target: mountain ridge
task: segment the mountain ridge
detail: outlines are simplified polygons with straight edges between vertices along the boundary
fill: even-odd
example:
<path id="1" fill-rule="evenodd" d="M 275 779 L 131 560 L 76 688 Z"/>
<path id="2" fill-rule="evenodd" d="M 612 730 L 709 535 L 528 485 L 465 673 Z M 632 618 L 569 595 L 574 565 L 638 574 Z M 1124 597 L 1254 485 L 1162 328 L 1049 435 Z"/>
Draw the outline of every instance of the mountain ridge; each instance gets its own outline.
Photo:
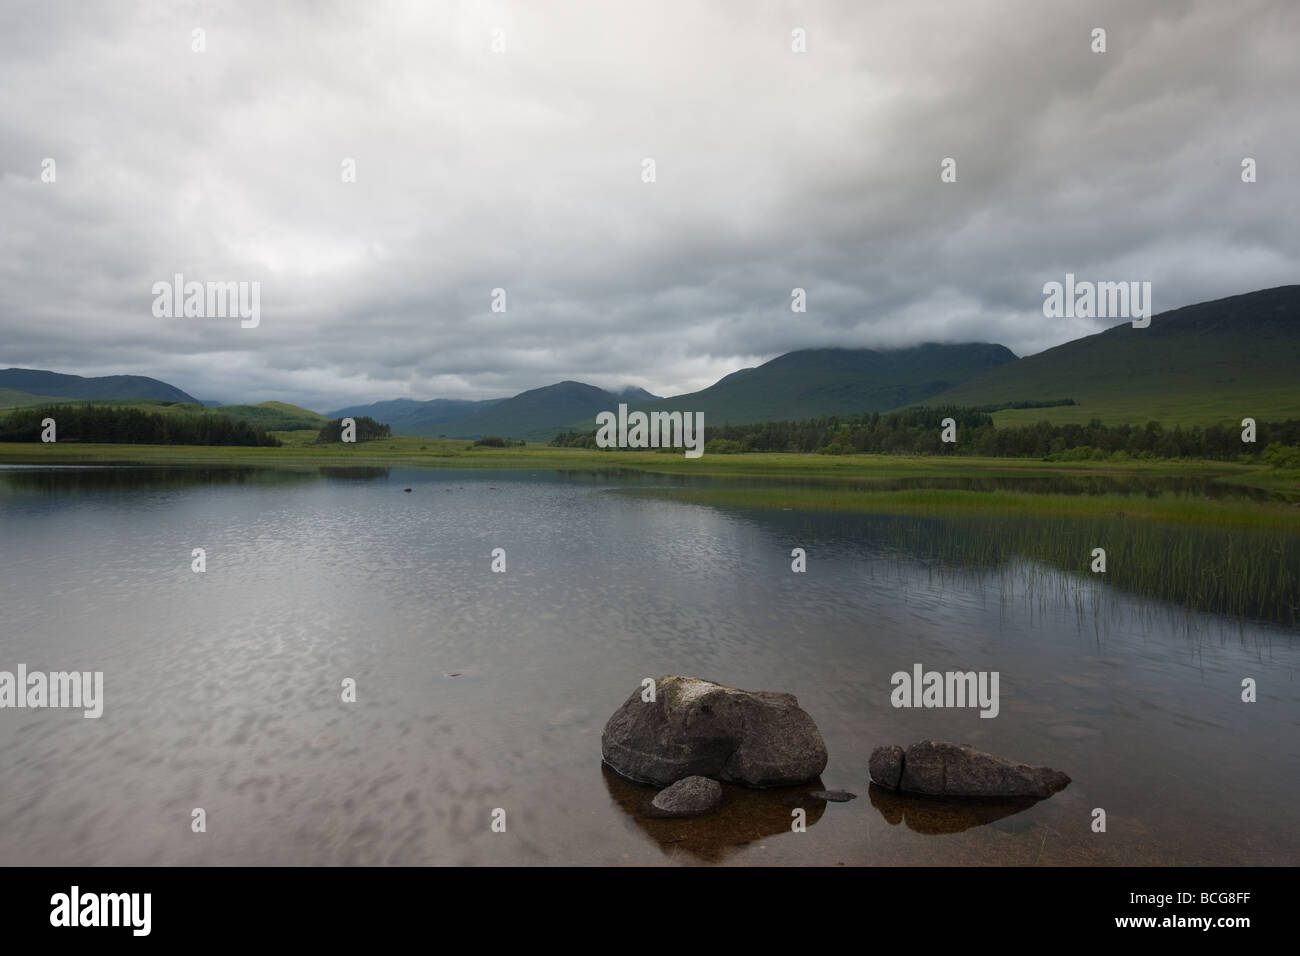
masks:
<path id="1" fill-rule="evenodd" d="M 510 397 L 480 400 L 402 398 L 338 408 L 324 418 L 368 416 L 392 426 L 394 434 L 434 437 L 477 438 L 491 436 L 547 441 L 562 430 L 592 430 L 597 412 L 615 410 L 620 403 L 642 411 L 703 411 L 707 425 L 740 424 L 890 411 L 915 405 L 984 407 L 1074 400 L 1075 405 L 995 411 L 998 425 L 1041 421 L 1084 423 L 1095 417 L 1107 422 L 1213 424 L 1251 416 L 1261 421 L 1300 417 L 1300 396 L 1295 373 L 1300 367 L 1300 285 L 1288 285 L 1225 297 L 1157 313 L 1142 330 L 1123 323 L 1022 358 L 995 343 L 930 343 L 895 349 L 815 348 L 786 352 L 756 367 L 737 369 L 698 391 L 663 399 L 633 385 L 610 391 L 573 379 L 523 391 Z M 35 369 L 8 368 L 0 372 L 0 401 L 9 407 L 42 403 L 127 400 L 200 403 L 186 392 L 159 379 L 124 375 L 88 377 Z M 263 403 L 257 407 L 235 404 L 214 410 L 299 429 L 315 424 L 312 410 Z"/>
<path id="2" fill-rule="evenodd" d="M 1295 383 L 1300 364 L 1300 285 L 1288 285 L 1225 297 L 1154 314 L 1147 328 L 1134 328 L 1128 322 L 1059 345 L 982 374 L 932 397 L 926 404 L 982 405 L 1072 397 L 1076 405 L 1040 411 L 999 412 L 995 420 L 999 425 L 1041 420 L 1084 423 L 1094 417 L 1108 423 L 1155 420 L 1164 423 L 1184 421 L 1208 425 L 1249 417 L 1278 420 L 1300 415 L 1300 387 Z"/>
<path id="3" fill-rule="evenodd" d="M 89 377 L 37 369 L 7 368 L 0 371 L 0 388 L 35 395 L 79 400 L 96 399 L 155 399 L 187 402 L 201 404 L 199 400 L 180 389 L 160 380 L 144 376 L 120 375 Z"/>

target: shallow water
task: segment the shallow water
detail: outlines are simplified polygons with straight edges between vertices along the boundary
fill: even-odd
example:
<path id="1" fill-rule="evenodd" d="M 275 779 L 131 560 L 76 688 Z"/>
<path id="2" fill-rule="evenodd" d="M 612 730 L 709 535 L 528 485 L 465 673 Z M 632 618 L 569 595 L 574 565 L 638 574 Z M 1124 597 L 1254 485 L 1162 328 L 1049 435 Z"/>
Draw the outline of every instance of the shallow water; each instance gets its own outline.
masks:
<path id="1" fill-rule="evenodd" d="M 896 518 L 721 509 L 612 494 L 611 489 L 673 480 L 555 473 L 364 469 L 327 473 L 228 469 L 0 469 L 0 670 L 103 670 L 106 704 L 98 721 L 69 710 L 0 709 L 0 864 L 917 863 L 1298 863 L 1300 742 L 1296 630 L 1233 620 L 1125 594 L 1098 579 L 1017 559 L 994 567 L 942 567 L 922 549 L 900 545 Z M 791 691 L 819 724 L 831 755 L 822 785 L 859 794 L 848 804 L 811 801 L 805 787 L 762 794 L 728 788 L 728 808 L 717 817 L 685 822 L 647 820 L 639 812 L 653 794 L 602 769 L 599 740 L 604 720 L 649 675 L 691 673 L 738 687 Z M 1051 799 L 1028 806 L 926 803 L 868 789 L 867 756 L 876 745 L 946 738 L 1066 771 L 1074 783 Z M 999 670 L 1002 712 L 993 720 L 970 710 L 892 708 L 890 675 L 917 662 L 932 670 Z M 790 573 L 793 547 L 808 549 L 808 573 Z M 1258 703 L 1240 701 L 1242 678 L 1258 681 Z M 791 809 L 807 809 L 807 832 L 790 832 Z M 491 550 L 505 548 L 507 572 L 491 573 Z M 191 811 L 206 810 L 207 833 L 191 833 Z M 206 573 L 190 571 L 194 547 L 206 548 Z M 493 808 L 506 810 L 506 833 L 490 831 Z M 340 700 L 343 679 L 356 680 L 357 703 Z M 1107 810 L 1106 833 L 1089 828 L 1096 807 Z"/>

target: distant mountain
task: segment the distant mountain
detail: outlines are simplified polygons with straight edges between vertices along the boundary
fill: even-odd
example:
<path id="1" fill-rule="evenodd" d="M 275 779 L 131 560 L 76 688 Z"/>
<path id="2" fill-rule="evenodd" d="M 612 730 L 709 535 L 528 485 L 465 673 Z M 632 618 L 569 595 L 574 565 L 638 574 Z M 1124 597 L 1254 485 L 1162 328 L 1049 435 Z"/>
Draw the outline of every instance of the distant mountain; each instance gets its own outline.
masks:
<path id="1" fill-rule="evenodd" d="M 398 399 L 362 405 L 351 406 L 327 413 L 329 419 L 368 416 L 382 423 L 389 424 L 394 434 L 433 437 L 447 433 L 447 426 L 498 404 L 504 399 L 493 399 L 476 401 L 444 399 L 421 401 L 409 399 Z"/>
<path id="2" fill-rule="evenodd" d="M 548 440 L 573 422 L 563 417 L 576 411 L 580 418 L 589 409 L 596 411 L 615 408 L 619 402 L 642 404 L 659 400 L 658 396 L 636 386 L 628 386 L 615 393 L 572 381 L 527 391 L 513 397 L 473 401 L 445 399 L 422 401 L 400 399 L 346 407 L 327 413 L 329 418 L 368 416 L 392 426 L 393 434 L 426 437 L 478 438 L 493 435 L 503 437 Z"/>
<path id="3" fill-rule="evenodd" d="M 82 400 L 95 399 L 155 399 L 187 402 L 199 404 L 198 400 L 179 389 L 162 381 L 142 376 L 118 375 L 99 377 L 88 377 L 31 369 L 10 368 L 0 371 L 0 389 L 8 389 L 33 395 Z"/>
<path id="4" fill-rule="evenodd" d="M 449 438 L 475 438 L 491 436 L 547 441 L 576 422 L 593 417 L 601 410 L 615 410 L 620 400 L 616 395 L 591 385 L 572 381 L 565 381 L 556 384 L 526 391 L 471 416 L 450 424 L 443 430 Z"/>
<path id="5" fill-rule="evenodd" d="M 658 401 L 662 397 L 653 394 L 642 388 L 634 386 L 628 386 L 618 391 L 611 393 L 624 402 L 633 403 L 641 403 Z"/>
<path id="6" fill-rule="evenodd" d="M 636 406 L 648 410 L 704 411 L 706 426 L 814 418 L 826 415 L 845 415 L 887 410 L 920 402 L 992 368 L 1015 361 L 1015 355 L 1000 344 L 927 344 L 898 350 L 844 349 L 813 349 L 786 353 L 760 366 L 731 373 L 706 389 Z"/>
<path id="7" fill-rule="evenodd" d="M 998 425 L 1029 421 L 1086 422 L 1095 417 L 1108 424 L 1157 422 L 1207 425 L 1252 417 L 1259 421 L 1300 417 L 1300 286 L 1292 285 L 1206 302 L 1154 315 L 1147 328 L 1134 328 L 1127 323 L 1000 366 L 931 397 L 925 404 L 979 405 L 1072 398 L 1078 404 L 1057 408 L 997 412 Z"/>

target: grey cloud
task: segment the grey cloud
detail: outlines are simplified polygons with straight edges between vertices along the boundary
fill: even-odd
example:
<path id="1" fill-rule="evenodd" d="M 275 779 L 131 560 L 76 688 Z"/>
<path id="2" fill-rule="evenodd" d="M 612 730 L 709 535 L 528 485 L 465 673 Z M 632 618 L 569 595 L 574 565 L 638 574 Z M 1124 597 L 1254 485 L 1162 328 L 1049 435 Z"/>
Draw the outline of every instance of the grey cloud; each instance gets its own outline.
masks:
<path id="1" fill-rule="evenodd" d="M 1293 166 L 1300 149 L 1299 6 L 1284 1 L 921 4 L 890 3 L 612 5 L 607 3 L 234 5 L 210 8 L 45 3 L 0 14 L 0 365 L 156 375 L 206 399 L 292 401 L 321 409 L 392 396 L 489 398 L 570 378 L 611 386 L 634 382 L 664 395 L 694 389 L 792 348 L 824 346 L 901 346 L 927 340 L 998 342 L 1027 355 L 1102 326 L 1041 317 L 1041 283 L 1064 276 L 1152 280 L 1158 309 L 1295 281 L 1300 250 Z M 173 275 L 263 282 L 263 323 L 153 318 L 150 286 Z M 1261 181 L 1242 185 L 1238 163 L 1256 157 Z M 808 289 L 809 313 L 789 312 L 793 286 Z M 957 159 L 958 183 L 939 183 L 939 160 Z M 808 29 L 808 53 L 789 52 L 790 30 Z M 1107 29 L 1108 53 L 1088 51 L 1093 26 Z M 39 182 L 42 157 L 58 161 L 58 183 Z M 490 291 L 507 289 L 509 312 L 490 312 Z M 358 183 L 339 182 L 344 157 L 357 160 Z M 658 182 L 640 182 L 640 161 L 656 159 Z M 207 30 L 207 52 L 190 52 L 192 28 Z M 493 28 L 506 29 L 507 52 L 489 52 Z"/>

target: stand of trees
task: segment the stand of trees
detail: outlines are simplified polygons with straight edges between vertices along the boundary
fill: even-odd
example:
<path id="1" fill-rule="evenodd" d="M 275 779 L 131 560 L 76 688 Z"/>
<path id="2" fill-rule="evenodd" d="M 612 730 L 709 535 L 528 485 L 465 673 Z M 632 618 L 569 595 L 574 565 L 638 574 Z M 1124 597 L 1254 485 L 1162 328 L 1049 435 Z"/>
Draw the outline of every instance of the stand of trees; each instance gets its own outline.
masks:
<path id="1" fill-rule="evenodd" d="M 706 451 L 847 454 L 857 453 L 963 455 L 990 457 L 1054 458 L 1062 460 L 1098 458 L 1187 458 L 1234 460 L 1267 452 L 1267 461 L 1280 462 L 1290 459 L 1283 449 L 1300 445 L 1300 420 L 1258 423 L 1255 445 L 1242 443 L 1240 427 L 1221 425 L 1165 428 L 1155 421 L 1142 425 L 1104 425 L 1096 418 L 1086 425 L 1041 423 L 995 429 L 991 416 L 979 409 L 950 406 L 843 417 L 831 416 L 808 420 L 708 427 Z M 588 433 L 567 432 L 557 435 L 551 446 L 595 448 L 595 430 Z M 941 441 L 942 420 L 952 417 L 958 426 L 956 444 Z"/>
<path id="2" fill-rule="evenodd" d="M 368 416 L 352 418 L 355 423 L 355 438 L 357 443 L 391 437 L 391 426 L 387 424 L 382 424 Z M 342 438 L 343 426 L 343 417 L 329 422 L 321 428 L 316 439 L 317 443 L 341 442 Z"/>
<path id="3" fill-rule="evenodd" d="M 95 443 L 260 446 L 281 446 L 280 440 L 240 420 L 207 413 L 172 412 L 163 414 L 138 408 L 97 405 L 53 405 L 15 409 L 0 420 L 0 442 L 40 442 L 43 429 L 41 423 L 47 417 L 55 420 L 57 442 L 75 441 Z"/>

